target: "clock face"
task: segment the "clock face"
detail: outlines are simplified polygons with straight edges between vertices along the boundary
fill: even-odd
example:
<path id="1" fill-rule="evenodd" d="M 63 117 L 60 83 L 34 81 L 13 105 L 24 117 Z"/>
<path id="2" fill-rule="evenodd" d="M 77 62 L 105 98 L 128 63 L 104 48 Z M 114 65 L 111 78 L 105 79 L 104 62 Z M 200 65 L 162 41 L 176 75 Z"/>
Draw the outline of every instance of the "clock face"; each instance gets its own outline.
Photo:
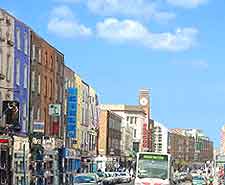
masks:
<path id="1" fill-rule="evenodd" d="M 145 106 L 149 103 L 148 102 L 147 98 L 144 98 L 144 97 L 140 99 L 140 104 L 144 106 Z"/>

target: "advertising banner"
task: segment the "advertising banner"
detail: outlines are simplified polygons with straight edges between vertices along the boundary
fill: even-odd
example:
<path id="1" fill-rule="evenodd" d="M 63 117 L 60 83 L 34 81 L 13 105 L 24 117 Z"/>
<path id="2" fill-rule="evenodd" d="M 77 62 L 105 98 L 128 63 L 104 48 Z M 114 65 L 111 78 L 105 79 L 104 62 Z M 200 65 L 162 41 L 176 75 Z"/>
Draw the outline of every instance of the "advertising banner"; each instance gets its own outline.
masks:
<path id="1" fill-rule="evenodd" d="M 67 102 L 67 138 L 76 138 L 76 133 L 77 117 L 77 88 L 68 88 L 67 93 L 68 93 Z"/>

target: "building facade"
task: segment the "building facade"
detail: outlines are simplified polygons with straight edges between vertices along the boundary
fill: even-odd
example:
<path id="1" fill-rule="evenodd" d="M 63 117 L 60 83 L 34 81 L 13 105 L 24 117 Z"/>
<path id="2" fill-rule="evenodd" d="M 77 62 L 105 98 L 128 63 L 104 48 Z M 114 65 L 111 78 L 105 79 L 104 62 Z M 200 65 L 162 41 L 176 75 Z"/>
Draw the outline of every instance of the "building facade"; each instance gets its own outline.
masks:
<path id="1" fill-rule="evenodd" d="M 122 130 L 121 147 L 121 162 L 124 166 L 128 165 L 137 152 L 142 151 L 144 151 L 143 144 L 143 129 L 146 118 L 146 116 L 145 112 L 140 106 L 124 105 L 125 104 L 118 105 L 102 104 L 101 106 L 101 110 L 109 110 L 122 117 L 121 132 Z"/>
<path id="2" fill-rule="evenodd" d="M 19 127 L 20 133 L 24 135 L 28 134 L 28 130 L 29 126 L 28 124 L 29 120 L 28 121 L 29 113 L 29 89 L 30 75 L 29 77 L 30 71 L 30 29 L 23 23 L 17 20 L 15 20 L 14 35 L 15 39 L 14 52 L 14 78 L 14 99 L 18 101 L 20 105 L 20 120 Z"/>
<path id="3" fill-rule="evenodd" d="M 64 106 L 63 98 L 64 90 L 64 56 L 47 42 L 38 36 L 35 32 L 31 31 L 31 69 L 30 73 L 31 77 L 30 90 L 30 131 L 32 134 L 32 142 L 31 146 L 32 156 L 33 172 L 32 183 L 42 184 L 49 183 L 57 184 L 59 181 L 58 163 L 55 163 L 54 160 L 58 160 L 59 155 L 58 150 L 63 144 L 63 140 L 64 114 L 63 116 Z M 49 142 L 54 143 L 50 147 Z M 55 110 L 52 114 L 52 107 Z M 37 152 L 42 155 L 36 155 Z M 44 167 L 48 165 L 48 169 Z"/>
<path id="4" fill-rule="evenodd" d="M 99 146 L 98 150 L 100 158 L 104 158 L 107 160 L 103 160 L 101 159 L 96 161 L 97 163 L 97 168 L 103 171 L 107 170 L 115 170 L 117 164 L 119 163 L 121 155 L 121 136 L 122 132 L 121 131 L 122 117 L 108 110 L 100 110 L 99 129 L 98 146 Z"/>
<path id="5" fill-rule="evenodd" d="M 61 161 L 64 167 L 64 172 L 62 175 L 62 182 L 60 183 L 69 184 L 73 184 L 73 181 L 74 177 L 77 173 L 77 172 L 80 168 L 80 161 L 81 159 L 79 153 L 77 146 L 76 148 L 78 137 L 78 129 L 77 125 L 78 119 L 78 89 L 76 86 L 75 72 L 68 67 L 66 65 L 64 68 L 64 80 L 65 84 L 64 101 L 64 114 L 65 118 L 64 125 L 64 137 L 65 142 L 62 151 L 62 156 Z M 73 131 L 69 128 L 71 123 L 70 121 L 69 121 L 71 117 L 68 116 L 69 115 L 71 116 L 71 104 L 72 102 L 70 101 L 71 97 L 70 91 L 74 89 L 75 91 L 76 89 L 76 102 L 74 102 L 76 107 L 75 113 L 75 119 L 73 125 L 75 126 Z M 75 132 L 74 135 L 69 135 L 69 133 L 67 133 L 72 131 Z"/>
<path id="6" fill-rule="evenodd" d="M 164 154 L 168 153 L 168 146 L 169 136 L 169 132 L 168 128 L 167 128 L 162 124 L 156 121 L 154 121 L 153 136 L 153 141 L 152 139 L 154 146 L 154 151 L 158 153 L 164 153 Z"/>
<path id="7" fill-rule="evenodd" d="M 221 129 L 220 143 L 220 152 L 221 154 L 225 154 L 225 124 Z"/>
<path id="8" fill-rule="evenodd" d="M 176 159 L 182 160 L 186 162 L 194 164 L 194 163 L 198 164 L 202 164 L 206 162 L 207 161 L 212 161 L 213 159 L 213 142 L 209 140 L 209 138 L 205 136 L 203 132 L 201 130 L 197 129 L 172 129 L 170 130 L 169 143 L 169 151 L 170 151 L 172 155 L 174 155 Z"/>
<path id="9" fill-rule="evenodd" d="M 5 128 L 5 122 L 4 115 L 2 115 L 2 105 L 3 101 L 8 100 L 13 100 L 14 77 L 14 44 L 15 46 L 14 29 L 15 22 L 14 18 L 5 11 L 1 9 L 0 10 L 0 106 L 0 126 L 1 128 Z"/>
<path id="10" fill-rule="evenodd" d="M 19 123 L 16 130 L 20 137 L 14 135 L 14 140 L 13 163 L 12 168 L 16 169 L 13 177 L 13 183 L 17 184 L 20 183 L 26 182 L 27 184 L 30 183 L 30 176 L 28 176 L 29 162 L 29 141 L 28 137 L 29 125 L 29 95 L 30 75 L 29 77 L 30 71 L 30 29 L 23 23 L 15 19 L 14 30 L 14 36 L 15 40 L 14 49 L 14 100 L 18 101 L 20 106 L 19 111 Z"/>
<path id="11" fill-rule="evenodd" d="M 193 137 L 188 137 L 172 130 L 170 130 L 169 133 L 168 153 L 170 153 L 174 158 L 176 162 L 176 164 L 178 168 L 185 166 L 183 165 L 188 165 L 193 163 L 194 162 L 195 146 L 195 141 Z"/>

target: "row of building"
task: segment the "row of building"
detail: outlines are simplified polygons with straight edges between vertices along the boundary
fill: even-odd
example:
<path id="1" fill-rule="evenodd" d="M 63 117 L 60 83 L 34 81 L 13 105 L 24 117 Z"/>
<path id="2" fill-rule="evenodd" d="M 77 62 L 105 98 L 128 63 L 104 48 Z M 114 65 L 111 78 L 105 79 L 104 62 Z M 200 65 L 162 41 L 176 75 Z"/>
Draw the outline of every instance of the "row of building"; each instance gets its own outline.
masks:
<path id="1" fill-rule="evenodd" d="M 139 91 L 139 102 L 135 105 L 128 105 L 122 104 L 118 105 L 100 104 L 98 95 L 95 90 L 79 76 L 76 72 L 65 65 L 64 55 L 40 36 L 31 28 L 4 10 L 0 9 L 0 159 L 0 184 L 29 185 L 72 184 L 74 176 L 79 172 L 92 172 L 98 170 L 113 170 L 120 167 L 131 168 L 136 154 L 140 151 L 149 151 L 163 153 L 169 152 L 178 160 L 190 163 L 195 161 L 199 162 L 211 159 L 212 142 L 197 129 L 194 135 L 194 130 L 171 130 L 166 128 L 161 124 L 153 120 L 151 115 L 150 96 L 149 91 L 145 89 Z M 199 151 L 197 146 L 201 146 Z"/>
<path id="2" fill-rule="evenodd" d="M 213 160 L 213 142 L 199 129 L 183 129 L 179 128 L 175 129 L 169 129 L 163 124 L 156 121 L 151 118 L 150 109 L 149 93 L 148 90 L 141 90 L 139 96 L 139 105 L 100 105 L 99 140 L 98 154 L 102 157 L 97 158 L 102 161 L 101 168 L 107 168 L 107 163 L 119 161 L 121 166 L 128 168 L 132 165 L 131 161 L 137 152 L 149 151 L 159 153 L 170 153 L 176 161 L 177 168 L 197 164 L 195 165 L 206 163 L 204 162 Z"/>
<path id="3" fill-rule="evenodd" d="M 0 159 L 0 184 L 11 184 L 15 185 L 26 184 L 71 184 L 75 173 L 79 170 L 84 172 L 94 170 L 94 162 L 96 154 L 99 112 L 98 107 L 98 97 L 94 89 L 87 83 L 75 72 L 65 65 L 64 56 L 61 52 L 42 38 L 31 28 L 4 10 L 0 8 Z"/>

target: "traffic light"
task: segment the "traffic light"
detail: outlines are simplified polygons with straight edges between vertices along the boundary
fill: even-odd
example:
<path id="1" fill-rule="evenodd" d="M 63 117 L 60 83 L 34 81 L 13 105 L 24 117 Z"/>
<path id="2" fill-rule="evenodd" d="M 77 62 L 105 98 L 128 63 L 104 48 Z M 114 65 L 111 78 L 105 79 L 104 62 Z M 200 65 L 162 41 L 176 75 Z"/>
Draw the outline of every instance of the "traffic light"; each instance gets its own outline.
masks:
<path id="1" fill-rule="evenodd" d="M 5 114 L 5 124 L 8 125 L 12 125 L 17 127 L 19 124 L 19 102 L 17 101 L 3 101 L 3 107 L 2 111 L 3 117 Z"/>

